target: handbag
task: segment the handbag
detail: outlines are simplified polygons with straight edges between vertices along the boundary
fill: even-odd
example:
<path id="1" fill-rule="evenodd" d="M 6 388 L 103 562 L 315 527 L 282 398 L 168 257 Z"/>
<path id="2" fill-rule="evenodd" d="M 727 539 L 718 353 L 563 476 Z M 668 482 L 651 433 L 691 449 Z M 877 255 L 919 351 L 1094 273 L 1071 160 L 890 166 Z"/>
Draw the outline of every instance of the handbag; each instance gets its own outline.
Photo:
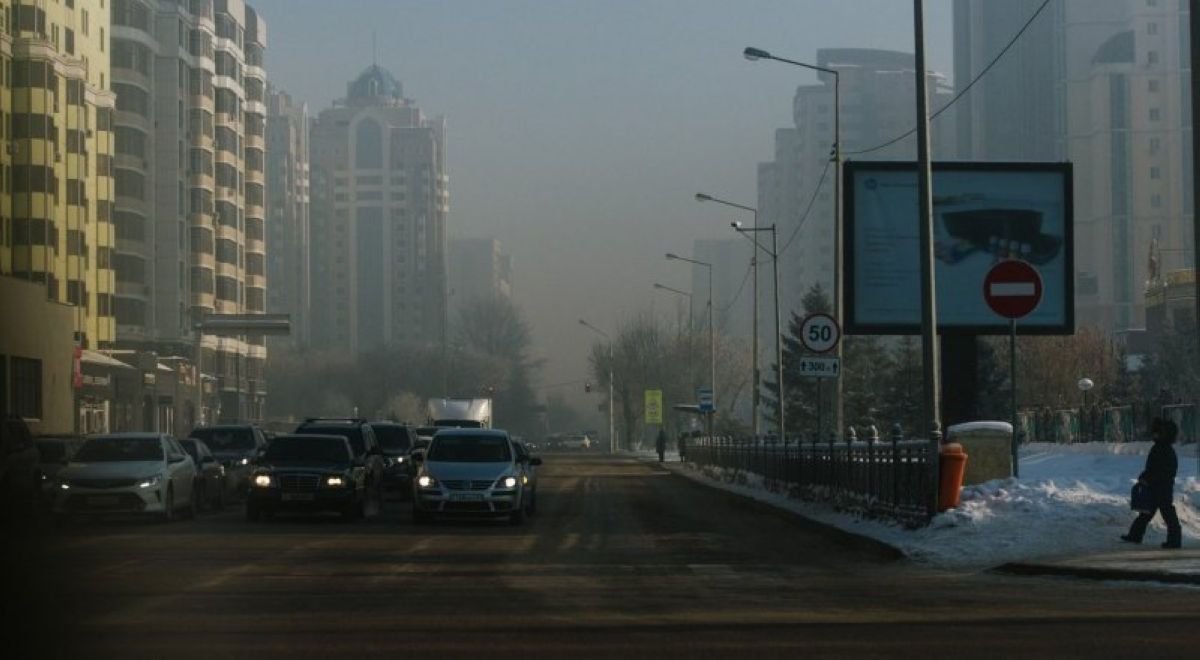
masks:
<path id="1" fill-rule="evenodd" d="M 1154 502 L 1153 494 L 1149 486 L 1141 482 L 1134 484 L 1131 491 L 1130 504 L 1131 510 L 1143 513 L 1153 513 L 1157 508 Z"/>

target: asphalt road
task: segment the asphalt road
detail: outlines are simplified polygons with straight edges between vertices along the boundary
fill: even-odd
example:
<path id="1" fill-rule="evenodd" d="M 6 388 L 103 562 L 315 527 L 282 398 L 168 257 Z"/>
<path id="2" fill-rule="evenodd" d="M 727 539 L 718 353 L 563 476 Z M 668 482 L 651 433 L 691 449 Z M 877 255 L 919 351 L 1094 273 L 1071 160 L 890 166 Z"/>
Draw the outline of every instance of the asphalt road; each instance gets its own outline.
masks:
<path id="1" fill-rule="evenodd" d="M 778 513 L 633 460 L 549 454 L 542 469 L 538 514 L 521 528 L 493 522 L 446 522 L 414 527 L 406 504 L 390 504 L 383 514 L 353 524 L 325 518 L 285 518 L 249 524 L 234 510 L 167 525 L 137 521 L 96 521 L 60 528 L 6 533 L 4 541 L 4 648 L 19 651 L 7 657 L 319 657 L 377 655 L 392 657 L 772 657 L 877 655 L 1196 657 L 1200 652 L 1200 590 L 941 571 L 923 568 L 788 519 Z"/>

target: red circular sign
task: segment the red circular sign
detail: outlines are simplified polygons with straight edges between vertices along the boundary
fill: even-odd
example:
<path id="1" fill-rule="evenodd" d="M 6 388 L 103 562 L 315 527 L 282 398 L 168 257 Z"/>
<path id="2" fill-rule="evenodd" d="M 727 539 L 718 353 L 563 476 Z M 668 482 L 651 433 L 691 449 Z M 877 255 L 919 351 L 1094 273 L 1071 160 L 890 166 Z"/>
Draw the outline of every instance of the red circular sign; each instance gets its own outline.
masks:
<path id="1" fill-rule="evenodd" d="M 1005 260 L 995 264 L 989 271 L 984 279 L 983 290 L 984 297 L 989 307 L 1000 316 L 1011 319 L 1019 319 L 1029 314 L 1040 304 L 1043 291 L 1042 280 L 1037 270 L 1027 262 L 1020 260 Z"/>

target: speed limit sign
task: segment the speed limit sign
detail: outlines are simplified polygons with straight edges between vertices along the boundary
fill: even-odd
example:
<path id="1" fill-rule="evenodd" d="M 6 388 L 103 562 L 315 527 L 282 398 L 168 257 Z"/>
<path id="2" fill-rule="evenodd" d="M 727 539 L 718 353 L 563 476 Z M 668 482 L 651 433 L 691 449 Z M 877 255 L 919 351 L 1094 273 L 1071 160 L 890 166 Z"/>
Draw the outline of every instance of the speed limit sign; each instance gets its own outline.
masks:
<path id="1" fill-rule="evenodd" d="M 827 352 L 834 348 L 840 339 L 840 329 L 835 319 L 830 315 L 823 313 L 814 313 L 806 317 L 803 321 L 801 329 L 801 340 L 806 349 L 815 353 L 822 353 Z"/>

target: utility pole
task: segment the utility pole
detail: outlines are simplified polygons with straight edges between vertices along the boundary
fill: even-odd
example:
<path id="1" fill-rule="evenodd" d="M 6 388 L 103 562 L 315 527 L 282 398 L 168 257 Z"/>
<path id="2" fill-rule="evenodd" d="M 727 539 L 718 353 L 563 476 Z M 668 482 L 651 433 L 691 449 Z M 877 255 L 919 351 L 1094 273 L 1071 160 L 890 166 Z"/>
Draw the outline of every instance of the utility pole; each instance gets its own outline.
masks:
<path id="1" fill-rule="evenodd" d="M 1192 165 L 1193 169 L 1192 178 L 1193 200 L 1200 199 L 1200 170 L 1197 166 L 1197 155 L 1200 151 L 1200 132 L 1197 123 L 1197 109 L 1200 104 L 1200 74 L 1197 69 L 1197 64 L 1200 60 L 1200 0 L 1189 0 L 1189 30 L 1191 73 L 1191 113 L 1193 160 Z M 1193 277 L 1196 296 L 1194 314 L 1197 324 L 1196 328 L 1200 328 L 1200 279 L 1197 266 L 1200 262 L 1200 213 L 1195 208 L 1195 202 L 1193 202 Z M 1200 473 L 1200 452 L 1198 452 L 1197 466 Z M 1200 343 L 1200 332 L 1195 332 L 1197 340 Z M 1200 369 L 1200 365 L 1193 365 L 1194 368 Z"/>

